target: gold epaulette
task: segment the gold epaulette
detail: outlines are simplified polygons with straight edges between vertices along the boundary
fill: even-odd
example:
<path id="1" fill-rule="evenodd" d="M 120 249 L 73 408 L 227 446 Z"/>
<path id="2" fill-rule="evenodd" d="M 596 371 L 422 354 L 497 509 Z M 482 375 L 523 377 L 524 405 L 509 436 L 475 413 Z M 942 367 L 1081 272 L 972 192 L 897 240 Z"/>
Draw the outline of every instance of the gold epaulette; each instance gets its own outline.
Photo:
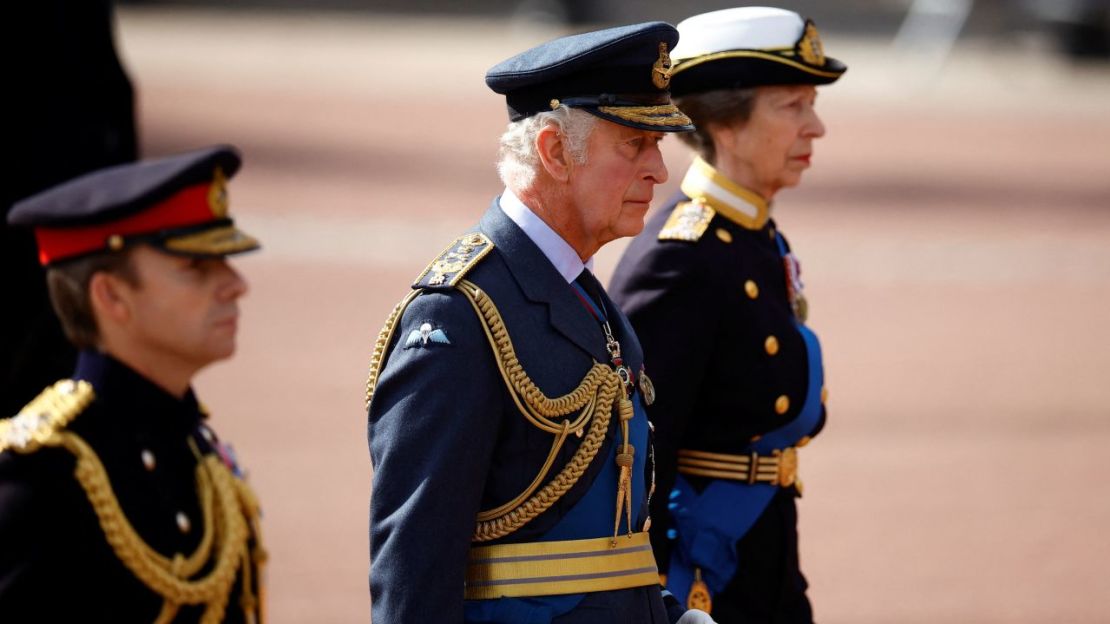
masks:
<path id="1" fill-rule="evenodd" d="M 36 450 L 75 419 L 95 397 L 92 385 L 85 381 L 73 380 L 62 380 L 47 388 L 28 404 L 13 418 L 0 420 L 0 452 L 11 449 L 21 453 L 29 453 Z"/>
<path id="2" fill-rule="evenodd" d="M 716 211 L 703 201 L 694 200 L 687 202 L 680 202 L 675 207 L 658 235 L 658 240 L 675 240 L 691 242 L 697 242 L 707 229 L 711 220 L 716 215 Z"/>
<path id="3" fill-rule="evenodd" d="M 414 289 L 431 288 L 436 289 L 453 288 L 466 274 L 473 267 L 495 247 L 492 241 L 482 233 L 475 232 L 466 234 L 455 239 L 436 259 L 432 261 L 418 277 L 412 286 Z"/>

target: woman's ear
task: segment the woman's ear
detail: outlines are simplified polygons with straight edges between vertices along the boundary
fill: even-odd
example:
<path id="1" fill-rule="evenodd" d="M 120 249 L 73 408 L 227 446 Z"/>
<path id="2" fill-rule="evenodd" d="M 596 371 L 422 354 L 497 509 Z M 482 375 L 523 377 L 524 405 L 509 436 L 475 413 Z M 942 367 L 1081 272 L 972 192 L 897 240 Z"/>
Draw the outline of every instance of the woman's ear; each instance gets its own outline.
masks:
<path id="1" fill-rule="evenodd" d="M 89 282 L 88 291 L 91 307 L 98 324 L 107 321 L 117 324 L 126 323 L 131 317 L 131 309 L 127 295 L 127 286 L 123 280 L 105 271 L 98 271 L 92 275 Z"/>
<path id="2" fill-rule="evenodd" d="M 569 180 L 572 164 L 563 135 L 554 125 L 548 125 L 537 133 L 536 142 L 536 151 L 544 168 L 552 178 L 560 182 L 565 182 Z"/>
<path id="3" fill-rule="evenodd" d="M 723 124 L 712 124 L 708 126 L 708 133 L 716 148 L 717 153 L 726 152 L 730 152 L 736 148 L 737 128 Z"/>

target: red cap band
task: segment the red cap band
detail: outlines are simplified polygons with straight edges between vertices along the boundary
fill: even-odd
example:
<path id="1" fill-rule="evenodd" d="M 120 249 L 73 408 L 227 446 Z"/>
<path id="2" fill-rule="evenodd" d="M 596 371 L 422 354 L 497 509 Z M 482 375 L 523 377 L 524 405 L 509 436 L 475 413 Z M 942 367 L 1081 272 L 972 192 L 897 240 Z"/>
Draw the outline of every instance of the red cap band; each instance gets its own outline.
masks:
<path id="1" fill-rule="evenodd" d="M 68 228 L 37 227 L 35 233 L 39 250 L 39 261 L 43 265 L 91 252 L 110 248 L 109 240 L 114 236 L 126 237 L 132 235 L 154 233 L 162 230 L 201 224 L 223 218 L 218 216 L 209 199 L 212 183 L 202 183 L 182 190 L 168 199 L 122 219 L 106 223 Z"/>

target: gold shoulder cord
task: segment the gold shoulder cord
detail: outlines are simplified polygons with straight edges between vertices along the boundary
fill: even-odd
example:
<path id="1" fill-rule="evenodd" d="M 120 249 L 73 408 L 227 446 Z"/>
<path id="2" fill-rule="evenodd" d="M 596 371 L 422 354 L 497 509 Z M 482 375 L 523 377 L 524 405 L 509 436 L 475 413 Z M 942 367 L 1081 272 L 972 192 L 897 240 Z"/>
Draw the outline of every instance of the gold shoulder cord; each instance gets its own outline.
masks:
<path id="1" fill-rule="evenodd" d="M 248 486 L 236 478 L 215 454 L 201 456 L 190 439 L 190 445 L 198 460 L 196 471 L 197 492 L 202 511 L 204 532 L 196 551 L 188 557 L 178 554 L 170 559 L 151 548 L 134 529 L 120 507 L 104 467 L 93 449 L 77 435 L 62 428 L 93 399 L 92 387 L 83 382 L 61 382 L 47 391 L 21 413 L 42 414 L 43 423 L 48 419 L 59 425 L 39 428 L 32 443 L 11 447 L 18 452 L 31 453 L 41 446 L 65 448 L 77 458 L 74 474 L 89 499 L 107 541 L 121 562 L 146 586 L 165 600 L 155 624 L 172 621 L 181 605 L 207 605 L 200 622 L 207 624 L 221 622 L 239 568 L 243 569 L 242 607 L 249 622 L 257 621 L 255 615 L 261 613 L 261 603 L 253 596 L 250 561 L 261 567 L 266 557 L 258 530 L 258 504 Z M 213 569 L 202 578 L 191 580 L 210 560 L 214 544 L 218 550 Z M 48 395 L 63 384 L 77 389 Z M 253 552 L 247 546 L 252 530 L 257 544 Z M 44 409 L 27 411 L 29 407 L 48 405 L 52 403 L 55 410 Z M 66 396 L 65 403 L 59 402 L 59 396 Z"/>
<path id="2" fill-rule="evenodd" d="M 610 422 L 614 404 L 622 389 L 621 379 L 614 370 L 596 361 L 573 392 L 560 397 L 548 398 L 529 378 L 518 359 L 500 313 L 490 298 L 472 282 L 463 279 L 455 286 L 469 301 L 480 319 L 504 382 L 518 409 L 531 425 L 556 436 L 546 461 L 526 490 L 512 500 L 496 508 L 480 512 L 472 541 L 483 542 L 503 537 L 525 525 L 560 499 L 578 480 L 595 457 L 603 442 Z M 383 356 L 405 308 L 420 291 L 413 291 L 393 310 L 380 333 L 373 352 L 367 386 L 366 404 L 368 409 L 372 400 Z M 555 477 L 541 489 L 540 485 L 570 433 L 582 436 L 587 421 L 590 427 L 571 459 Z"/>

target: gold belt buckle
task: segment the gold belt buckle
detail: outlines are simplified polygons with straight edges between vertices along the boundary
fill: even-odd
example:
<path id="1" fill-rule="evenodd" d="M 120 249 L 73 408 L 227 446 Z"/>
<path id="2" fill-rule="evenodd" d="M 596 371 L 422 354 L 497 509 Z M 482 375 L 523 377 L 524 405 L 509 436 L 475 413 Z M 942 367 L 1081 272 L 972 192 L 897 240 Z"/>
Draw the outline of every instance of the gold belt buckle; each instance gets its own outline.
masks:
<path id="1" fill-rule="evenodd" d="M 796 448 L 792 447 L 785 448 L 787 449 L 773 451 L 773 455 L 777 461 L 778 467 L 776 480 L 772 482 L 772 485 L 784 487 L 790 487 L 796 482 L 798 463 Z"/>

